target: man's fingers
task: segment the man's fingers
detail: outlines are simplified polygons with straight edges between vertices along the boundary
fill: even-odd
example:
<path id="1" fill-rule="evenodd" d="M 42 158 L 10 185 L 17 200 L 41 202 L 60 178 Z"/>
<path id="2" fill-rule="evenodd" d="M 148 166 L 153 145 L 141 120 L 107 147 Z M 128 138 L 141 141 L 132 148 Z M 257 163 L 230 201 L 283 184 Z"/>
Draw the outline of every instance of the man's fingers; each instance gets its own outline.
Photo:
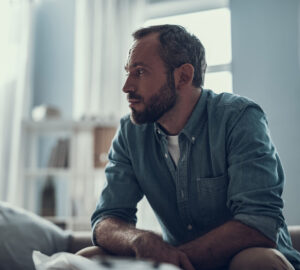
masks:
<path id="1" fill-rule="evenodd" d="M 91 246 L 80 250 L 75 254 L 78 255 L 88 258 L 91 258 L 95 256 L 110 255 L 111 255 L 110 253 L 106 251 L 102 248 L 97 246 Z"/>
<path id="2" fill-rule="evenodd" d="M 188 258 L 184 253 L 181 253 L 180 260 L 180 267 L 184 269 L 185 270 L 195 270 L 195 269 Z"/>

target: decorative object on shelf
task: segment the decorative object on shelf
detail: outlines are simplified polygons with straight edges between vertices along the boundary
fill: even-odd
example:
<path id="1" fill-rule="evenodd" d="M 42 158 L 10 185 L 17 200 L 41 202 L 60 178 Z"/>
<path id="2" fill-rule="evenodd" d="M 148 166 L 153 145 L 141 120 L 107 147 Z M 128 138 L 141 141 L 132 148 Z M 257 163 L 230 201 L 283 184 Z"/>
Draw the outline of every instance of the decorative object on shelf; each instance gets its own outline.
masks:
<path id="1" fill-rule="evenodd" d="M 100 167 L 104 167 L 108 161 L 108 152 L 113 138 L 116 132 L 116 128 L 114 127 L 96 127 L 94 130 L 94 166 L 95 168 Z"/>
<path id="2" fill-rule="evenodd" d="M 43 104 L 44 105 L 40 105 L 33 108 L 32 113 L 32 118 L 35 122 L 36 121 L 55 120 L 60 118 L 61 116 L 61 114 L 59 109 L 51 105 L 47 105 Z"/>

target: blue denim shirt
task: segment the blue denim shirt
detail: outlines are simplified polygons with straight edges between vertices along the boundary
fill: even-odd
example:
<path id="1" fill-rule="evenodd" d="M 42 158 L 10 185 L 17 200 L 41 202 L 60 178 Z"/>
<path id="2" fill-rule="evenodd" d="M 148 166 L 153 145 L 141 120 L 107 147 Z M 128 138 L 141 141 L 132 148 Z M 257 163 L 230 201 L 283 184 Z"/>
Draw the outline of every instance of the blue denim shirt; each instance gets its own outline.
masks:
<path id="1" fill-rule="evenodd" d="M 162 228 L 164 240 L 173 245 L 179 245 L 190 241 L 200 236 L 230 220 L 237 220 L 256 229 L 272 240 L 278 243 L 278 249 L 295 265 L 300 264 L 300 254 L 293 250 L 282 212 L 283 202 L 281 197 L 284 181 L 284 174 L 278 155 L 270 137 L 265 114 L 259 106 L 252 101 L 233 94 L 224 93 L 218 95 L 209 90 L 203 90 L 201 96 L 184 128 L 179 134 L 180 157 L 176 168 L 168 150 L 167 136 L 156 123 L 134 125 L 128 116 L 122 119 L 119 129 L 113 141 L 109 155 L 109 162 L 106 168 L 107 183 L 103 190 L 92 218 L 92 226 L 107 217 L 113 216 L 118 217 L 131 223 L 136 223 L 136 207 L 141 198 L 145 195 L 154 211 Z"/>

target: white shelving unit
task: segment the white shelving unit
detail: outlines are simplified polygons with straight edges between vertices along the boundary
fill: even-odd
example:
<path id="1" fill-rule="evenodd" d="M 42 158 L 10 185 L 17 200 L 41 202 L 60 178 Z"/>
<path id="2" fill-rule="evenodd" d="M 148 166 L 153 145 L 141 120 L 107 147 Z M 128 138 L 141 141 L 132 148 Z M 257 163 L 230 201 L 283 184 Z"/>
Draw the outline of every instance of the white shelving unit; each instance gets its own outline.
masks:
<path id="1" fill-rule="evenodd" d="M 22 158 L 23 168 L 20 169 L 24 190 L 24 208 L 37 213 L 36 203 L 37 203 L 35 190 L 38 182 L 42 178 L 46 178 L 51 176 L 66 179 L 68 188 L 65 194 L 67 203 L 66 214 L 62 216 L 58 216 L 48 217 L 48 219 L 57 223 L 65 223 L 67 229 L 86 229 L 85 226 L 90 226 L 90 212 L 95 205 L 95 181 L 98 177 L 98 184 L 101 184 L 101 176 L 103 179 L 103 168 L 95 168 L 94 163 L 94 153 L 95 147 L 94 142 L 95 128 L 116 128 L 119 122 L 110 120 L 104 120 L 98 121 L 84 121 L 62 120 L 51 120 L 39 122 L 35 122 L 31 120 L 24 120 L 22 124 L 24 150 Z M 39 157 L 40 146 L 39 139 L 44 136 L 56 138 L 62 137 L 69 138 L 68 163 L 68 168 L 51 168 L 39 166 Z M 74 213 L 74 199 L 77 204 L 77 213 Z"/>

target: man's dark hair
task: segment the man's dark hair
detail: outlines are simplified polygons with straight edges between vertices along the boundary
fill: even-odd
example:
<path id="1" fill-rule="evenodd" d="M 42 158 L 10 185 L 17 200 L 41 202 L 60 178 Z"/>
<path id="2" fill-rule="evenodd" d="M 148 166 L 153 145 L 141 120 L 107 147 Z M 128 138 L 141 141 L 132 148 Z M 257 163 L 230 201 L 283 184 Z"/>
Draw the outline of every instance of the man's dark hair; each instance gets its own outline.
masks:
<path id="1" fill-rule="evenodd" d="M 157 33 L 159 34 L 158 38 L 160 42 L 159 54 L 164 62 L 167 69 L 169 73 L 173 74 L 174 69 L 186 63 L 190 63 L 194 67 L 194 71 L 193 86 L 198 87 L 203 86 L 204 80 L 204 76 L 206 68 L 205 51 L 204 47 L 200 41 L 195 35 L 188 33 L 184 27 L 177 25 L 171 25 L 167 24 L 163 25 L 152 26 L 140 29 L 134 32 L 133 36 L 135 40 L 139 40 L 148 35 L 153 33 Z"/>

